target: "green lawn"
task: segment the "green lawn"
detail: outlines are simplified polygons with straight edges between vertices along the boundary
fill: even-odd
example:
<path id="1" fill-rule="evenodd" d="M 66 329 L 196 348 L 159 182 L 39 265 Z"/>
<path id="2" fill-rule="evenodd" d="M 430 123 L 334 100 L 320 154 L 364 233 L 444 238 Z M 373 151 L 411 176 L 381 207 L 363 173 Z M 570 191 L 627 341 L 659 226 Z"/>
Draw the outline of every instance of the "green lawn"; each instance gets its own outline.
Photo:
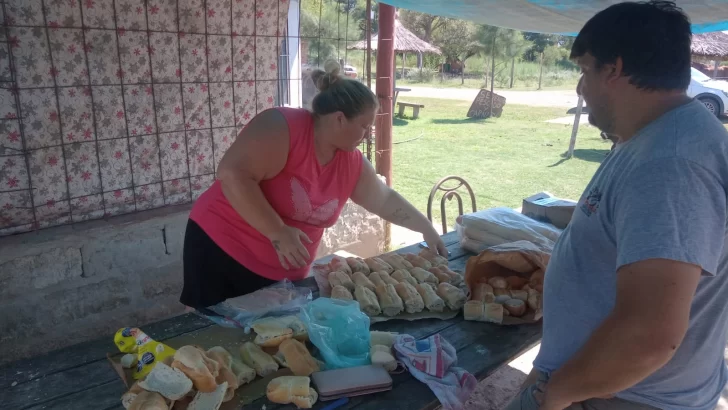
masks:
<path id="1" fill-rule="evenodd" d="M 469 182 L 475 192 L 479 209 L 498 206 L 519 207 L 523 198 L 542 190 L 561 197 L 577 199 L 609 149 L 611 144 L 602 140 L 596 128 L 583 126 L 579 130 L 574 158 L 566 161 L 562 156 L 568 149 L 571 126 L 550 124 L 543 121 L 567 115 L 564 108 L 545 108 L 514 105 L 506 105 L 500 118 L 481 120 L 471 120 L 466 117 L 470 102 L 432 99 L 417 99 L 426 106 L 417 120 L 394 118 L 394 188 L 425 213 L 429 191 L 440 178 L 449 175 L 457 175 Z M 458 210 L 453 201 L 448 208 L 452 219 Z M 439 196 L 432 212 L 439 217 Z"/>

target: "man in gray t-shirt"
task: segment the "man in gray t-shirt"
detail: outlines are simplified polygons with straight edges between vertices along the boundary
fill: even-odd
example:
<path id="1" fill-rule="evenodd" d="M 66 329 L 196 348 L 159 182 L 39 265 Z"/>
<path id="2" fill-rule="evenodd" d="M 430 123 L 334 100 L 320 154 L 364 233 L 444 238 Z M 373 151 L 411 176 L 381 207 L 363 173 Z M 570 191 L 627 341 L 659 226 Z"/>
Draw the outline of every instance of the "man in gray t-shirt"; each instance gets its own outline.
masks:
<path id="1" fill-rule="evenodd" d="M 590 108 L 590 123 L 618 139 L 616 148 L 605 159 L 581 196 L 571 221 L 556 244 L 545 277 L 543 301 L 543 341 L 526 388 L 507 409 L 623 409 L 714 410 L 728 377 L 723 355 L 728 329 L 728 266 L 727 249 L 728 133 L 725 127 L 700 104 L 684 95 L 690 80 L 690 31 L 688 19 L 672 4 L 621 3 L 604 10 L 587 23 L 575 41 L 572 56 L 583 71 L 579 89 Z"/>

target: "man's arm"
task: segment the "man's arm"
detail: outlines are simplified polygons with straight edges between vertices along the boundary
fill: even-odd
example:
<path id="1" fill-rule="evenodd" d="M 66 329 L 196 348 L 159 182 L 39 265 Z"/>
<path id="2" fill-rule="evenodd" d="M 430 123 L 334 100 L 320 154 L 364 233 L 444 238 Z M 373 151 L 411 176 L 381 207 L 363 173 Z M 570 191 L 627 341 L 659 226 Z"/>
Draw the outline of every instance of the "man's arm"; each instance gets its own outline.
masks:
<path id="1" fill-rule="evenodd" d="M 666 364 L 672 357 L 680 345 L 688 327 L 691 304 L 701 273 L 701 268 L 695 265 L 663 259 L 650 259 L 624 266 L 618 271 L 616 300 L 614 309 L 579 352 L 560 369 L 554 373 L 546 386 L 542 410 L 563 409 L 571 404 L 597 397 L 608 396 L 633 386 Z"/>

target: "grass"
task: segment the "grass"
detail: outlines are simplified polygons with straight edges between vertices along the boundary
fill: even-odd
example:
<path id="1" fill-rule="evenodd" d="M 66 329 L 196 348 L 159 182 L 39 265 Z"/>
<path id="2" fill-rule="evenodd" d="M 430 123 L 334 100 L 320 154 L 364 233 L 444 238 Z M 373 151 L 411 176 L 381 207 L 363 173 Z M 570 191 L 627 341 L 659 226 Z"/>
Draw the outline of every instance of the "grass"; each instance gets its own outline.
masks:
<path id="1" fill-rule="evenodd" d="M 574 158 L 567 160 L 562 156 L 568 149 L 571 126 L 544 123 L 546 120 L 564 116 L 566 109 L 506 105 L 500 118 L 472 120 L 466 117 L 470 102 L 424 99 L 417 100 L 426 106 L 417 120 L 394 118 L 393 180 L 395 189 L 422 211 L 426 212 L 427 198 L 432 187 L 440 179 L 449 175 L 456 175 L 465 179 L 475 191 L 478 209 L 500 206 L 517 207 L 525 197 L 543 190 L 560 197 L 577 199 L 609 149 L 612 143 L 602 141 L 596 128 L 583 126 L 579 130 Z M 453 219 L 457 212 L 457 204 L 453 201 L 448 204 L 449 219 Z M 433 206 L 433 214 L 439 219 L 439 195 Z M 466 212 L 469 211 L 468 198 L 464 197 Z"/>

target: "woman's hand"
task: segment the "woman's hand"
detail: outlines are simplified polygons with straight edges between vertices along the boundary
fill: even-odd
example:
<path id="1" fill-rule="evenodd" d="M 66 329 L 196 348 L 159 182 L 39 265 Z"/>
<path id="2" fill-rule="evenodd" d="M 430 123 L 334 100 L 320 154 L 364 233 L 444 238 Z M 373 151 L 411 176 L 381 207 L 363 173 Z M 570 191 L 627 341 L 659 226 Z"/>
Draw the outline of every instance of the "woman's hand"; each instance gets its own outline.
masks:
<path id="1" fill-rule="evenodd" d="M 278 255 L 279 260 L 283 268 L 287 269 L 296 268 L 302 268 L 306 266 L 309 259 L 310 255 L 303 243 L 303 242 L 312 243 L 309 237 L 303 232 L 296 228 L 284 225 L 281 229 L 269 237 L 270 240 Z"/>
<path id="2" fill-rule="evenodd" d="M 448 252 L 445 244 L 440 236 L 434 228 L 433 228 L 423 233 L 423 237 L 428 246 L 430 250 L 446 258 L 448 257 Z"/>

